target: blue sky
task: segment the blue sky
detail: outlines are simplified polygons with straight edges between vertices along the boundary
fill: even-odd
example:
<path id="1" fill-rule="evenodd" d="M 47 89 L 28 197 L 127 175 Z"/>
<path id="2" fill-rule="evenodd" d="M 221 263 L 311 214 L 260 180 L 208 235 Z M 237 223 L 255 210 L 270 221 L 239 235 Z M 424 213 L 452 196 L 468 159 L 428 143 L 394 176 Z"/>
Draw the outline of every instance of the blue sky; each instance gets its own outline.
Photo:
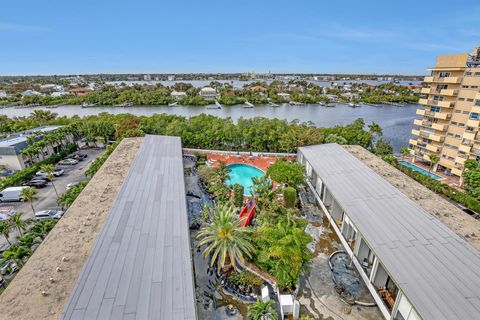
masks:
<path id="1" fill-rule="evenodd" d="M 0 13 L 0 75 L 33 74 L 118 73 L 233 72 L 253 71 L 331 73 L 384 73 L 425 74 L 425 68 L 432 65 L 437 54 L 469 52 L 475 46 L 480 44 L 480 4 L 479 0 L 465 1 L 428 1 L 350 0 L 336 1 L 314 0 L 242 0 L 231 1 L 203 0 L 187 1 L 181 0 L 157 1 L 86 0 L 82 1 L 50 0 L 44 1 L 29 0 L 25 1 L 7 1 L 2 3 Z"/>

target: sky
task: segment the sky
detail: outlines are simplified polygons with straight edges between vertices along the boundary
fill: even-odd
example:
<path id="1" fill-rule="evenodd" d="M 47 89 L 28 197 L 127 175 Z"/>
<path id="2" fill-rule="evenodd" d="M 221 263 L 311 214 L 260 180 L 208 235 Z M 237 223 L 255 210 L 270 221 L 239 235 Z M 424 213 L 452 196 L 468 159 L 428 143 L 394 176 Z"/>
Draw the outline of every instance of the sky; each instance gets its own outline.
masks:
<path id="1" fill-rule="evenodd" d="M 474 46 L 480 46 L 480 1 L 408 0 L 395 1 L 387 0 L 296 0 L 190 0 L 138 0 L 134 1 L 106 0 L 61 1 L 57 0 L 24 0 L 20 1 L 4 1 L 0 8 L 0 75 L 71 74 L 102 73 L 159 73 L 236 72 L 313 73 L 398 74 L 426 74 L 425 69 L 434 65 L 436 55 L 443 54 L 471 52 Z"/>

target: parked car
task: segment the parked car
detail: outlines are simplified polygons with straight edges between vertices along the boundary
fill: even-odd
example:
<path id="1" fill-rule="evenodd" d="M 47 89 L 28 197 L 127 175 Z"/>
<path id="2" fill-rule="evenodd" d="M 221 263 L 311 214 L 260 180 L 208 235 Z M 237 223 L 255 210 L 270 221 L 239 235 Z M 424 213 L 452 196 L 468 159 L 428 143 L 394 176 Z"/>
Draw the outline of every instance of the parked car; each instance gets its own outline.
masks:
<path id="1" fill-rule="evenodd" d="M 33 179 L 29 181 L 22 184 L 23 186 L 27 186 L 31 187 L 40 188 L 46 187 L 48 183 L 48 181 L 43 179 Z"/>
<path id="2" fill-rule="evenodd" d="M 55 219 L 59 219 L 63 216 L 64 212 L 65 211 L 57 210 L 43 210 L 35 213 L 35 218 L 37 221 L 44 220 Z"/>
<path id="3" fill-rule="evenodd" d="M 78 163 L 78 160 L 69 158 L 65 158 L 67 159 L 64 159 L 58 162 L 59 165 L 74 165 Z"/>
<path id="4" fill-rule="evenodd" d="M 74 183 L 70 183 L 66 185 L 66 190 L 68 190 L 72 188 L 73 187 L 79 183 L 77 182 L 72 182 Z"/>
<path id="5" fill-rule="evenodd" d="M 26 188 L 28 187 L 26 186 L 21 186 L 19 187 L 10 187 L 5 189 L 0 192 L 0 202 L 15 201 L 20 201 L 22 200 L 21 195 L 21 191 Z"/>
<path id="6" fill-rule="evenodd" d="M 55 168 L 53 174 L 55 177 L 59 177 L 59 176 L 63 175 L 64 171 L 63 169 L 59 168 Z M 36 174 L 36 176 L 48 178 L 49 174 L 45 172 L 41 171 L 38 171 Z"/>

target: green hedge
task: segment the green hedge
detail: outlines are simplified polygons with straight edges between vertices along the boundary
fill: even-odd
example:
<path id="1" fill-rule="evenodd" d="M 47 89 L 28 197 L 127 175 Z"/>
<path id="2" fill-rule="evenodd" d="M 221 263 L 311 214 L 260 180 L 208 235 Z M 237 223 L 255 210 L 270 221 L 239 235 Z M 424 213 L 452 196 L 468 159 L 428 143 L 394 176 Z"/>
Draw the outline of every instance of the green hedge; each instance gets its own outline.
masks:
<path id="1" fill-rule="evenodd" d="M 294 187 L 286 187 L 283 192 L 284 199 L 285 203 L 285 205 L 287 208 L 291 208 L 295 207 L 297 200 L 297 193 Z"/>
<path id="2" fill-rule="evenodd" d="M 96 158 L 91 164 L 87 170 L 86 169 L 85 175 L 89 177 L 93 177 L 103 164 L 108 158 L 111 153 L 113 152 L 120 142 L 118 141 L 114 143 L 114 144 L 107 146 L 106 151 L 103 155 Z"/>
<path id="3" fill-rule="evenodd" d="M 7 187 L 16 186 L 32 178 L 40 168 L 42 165 L 51 164 L 55 164 L 61 160 L 66 156 L 71 153 L 77 150 L 77 144 L 71 144 L 66 146 L 62 151 L 53 155 L 48 158 L 27 167 L 26 168 L 15 173 L 11 176 L 4 179 L 0 181 L 0 189 L 3 189 Z"/>
<path id="4" fill-rule="evenodd" d="M 459 203 L 464 206 L 476 212 L 480 212 L 480 201 L 474 197 L 465 192 L 462 192 L 439 181 L 421 173 L 413 170 L 401 164 L 393 157 L 383 157 L 383 161 L 384 160 L 404 173 L 429 189 Z"/>
<path id="5" fill-rule="evenodd" d="M 237 207 L 241 207 L 243 204 L 243 198 L 244 190 L 244 186 L 239 184 L 234 184 L 233 187 L 233 201 L 235 206 Z"/>

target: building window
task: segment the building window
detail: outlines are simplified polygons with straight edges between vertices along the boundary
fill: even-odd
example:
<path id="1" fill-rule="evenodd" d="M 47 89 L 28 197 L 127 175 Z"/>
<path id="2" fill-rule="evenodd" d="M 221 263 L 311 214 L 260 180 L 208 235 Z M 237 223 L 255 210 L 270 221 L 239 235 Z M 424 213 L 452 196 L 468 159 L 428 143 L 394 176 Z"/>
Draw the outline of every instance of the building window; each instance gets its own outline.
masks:
<path id="1" fill-rule="evenodd" d="M 480 100 L 476 100 L 475 104 L 476 106 L 480 106 Z"/>
<path id="2" fill-rule="evenodd" d="M 465 72 L 465 76 L 472 76 L 472 72 Z"/>
<path id="3" fill-rule="evenodd" d="M 465 101 L 465 98 L 460 98 L 457 100 L 461 101 Z"/>
<path id="4" fill-rule="evenodd" d="M 469 114 L 469 111 L 464 111 L 461 113 L 465 114 Z"/>
<path id="5" fill-rule="evenodd" d="M 468 102 L 473 102 L 475 100 L 473 99 L 467 99 Z"/>
<path id="6" fill-rule="evenodd" d="M 470 118 L 471 119 L 475 120 L 479 119 L 479 114 L 477 113 L 471 113 Z"/>
<path id="7" fill-rule="evenodd" d="M 439 77 L 450 77 L 451 73 L 449 72 L 440 72 L 439 75 Z"/>
<path id="8" fill-rule="evenodd" d="M 436 107 L 432 106 L 431 109 L 432 112 L 440 112 L 440 107 Z"/>
<path id="9" fill-rule="evenodd" d="M 453 112 L 457 113 L 461 113 L 461 110 L 458 110 L 458 109 Z"/>

